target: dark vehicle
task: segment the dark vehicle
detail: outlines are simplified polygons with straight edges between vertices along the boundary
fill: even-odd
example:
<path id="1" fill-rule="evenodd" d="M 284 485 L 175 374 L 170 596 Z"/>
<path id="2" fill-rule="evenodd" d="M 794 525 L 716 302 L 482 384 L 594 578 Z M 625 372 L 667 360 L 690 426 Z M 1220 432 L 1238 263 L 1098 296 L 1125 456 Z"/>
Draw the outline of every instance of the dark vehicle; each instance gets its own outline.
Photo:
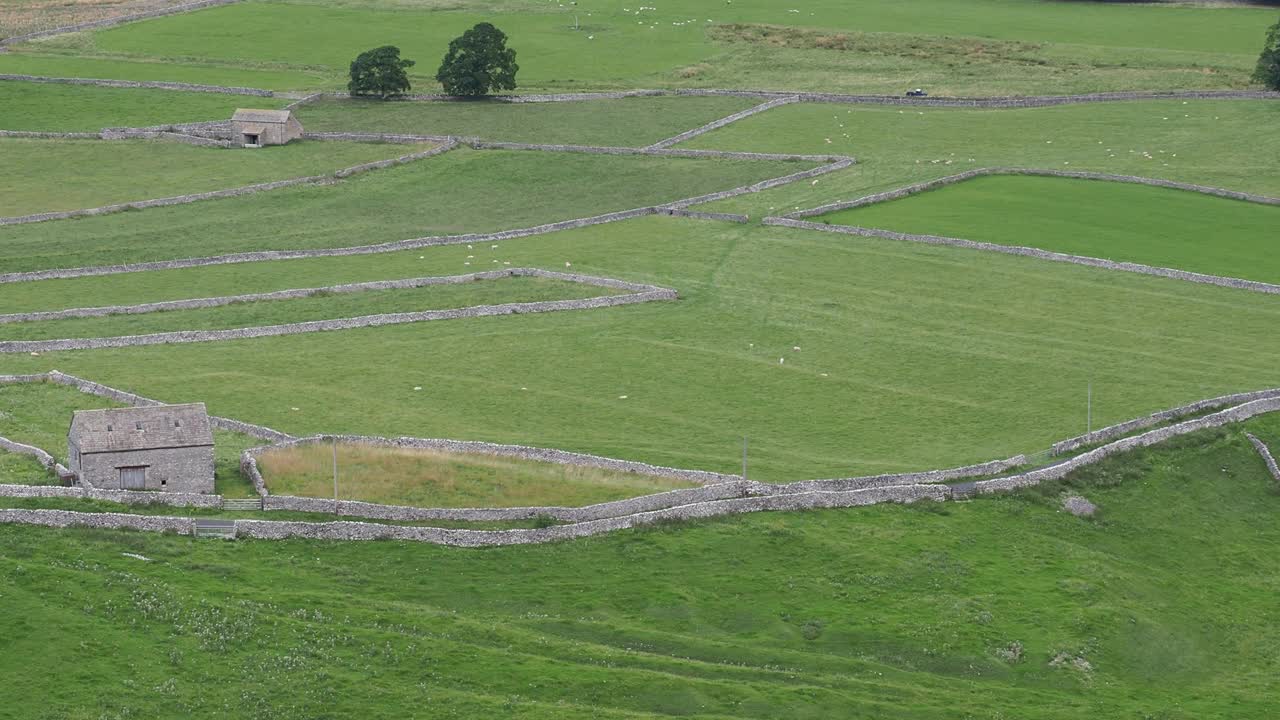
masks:
<path id="1" fill-rule="evenodd" d="M 906 96 L 909 97 L 924 97 L 928 96 L 928 93 L 922 89 L 917 88 L 912 90 L 907 91 Z"/>

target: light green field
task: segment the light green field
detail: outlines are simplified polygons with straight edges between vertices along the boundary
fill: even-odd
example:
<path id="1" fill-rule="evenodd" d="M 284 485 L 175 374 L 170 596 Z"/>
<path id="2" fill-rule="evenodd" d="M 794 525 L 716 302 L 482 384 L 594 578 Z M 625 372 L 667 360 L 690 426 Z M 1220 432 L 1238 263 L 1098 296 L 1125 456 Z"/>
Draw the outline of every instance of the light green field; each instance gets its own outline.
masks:
<path id="1" fill-rule="evenodd" d="M 433 75 L 448 41 L 479 21 L 492 21 L 509 35 L 521 66 L 519 81 L 524 88 L 585 88 L 690 85 L 902 92 L 904 87 L 927 84 L 940 93 L 1024 93 L 1153 87 L 1243 86 L 1274 13 L 1259 9 L 1137 6 L 1015 0 L 917 0 L 909 3 L 887 0 L 860 3 L 855 14 L 839 0 L 811 0 L 794 9 L 766 0 L 685 0 L 678 5 L 643 10 L 593 3 L 561 8 L 542 3 L 495 4 L 477 1 L 415 7 L 392 3 L 340 6 L 271 2 L 238 4 L 38 42 L 0 59 L 0 70 L 41 74 L 157 79 L 157 62 L 176 61 L 173 78 L 226 84 L 265 83 L 276 89 L 340 86 L 349 61 L 363 49 L 394 43 L 419 64 L 411 70 L 417 90 L 435 90 Z M 756 37 L 759 24 L 807 29 L 798 40 L 776 44 Z M 246 71 L 266 70 L 256 78 Z"/>
<path id="2" fill-rule="evenodd" d="M 405 102 L 390 103 L 365 100 L 326 100 L 303 105 L 296 114 L 310 131 L 355 131 L 460 136 L 531 143 L 595 145 L 638 147 L 648 145 L 756 105 L 758 100 L 730 97 L 644 97 L 569 103 L 443 102 L 439 103 Z"/>
<path id="3" fill-rule="evenodd" d="M 1280 101 L 1143 101 L 1011 110 L 974 110 L 826 104 L 793 104 L 770 110 L 683 143 L 678 147 L 796 153 L 833 152 L 855 155 L 860 164 L 810 184 L 801 183 L 705 206 L 727 212 L 778 214 L 844 200 L 981 167 L 1021 167 L 1093 171 L 1161 178 L 1280 197 L 1280 138 L 1265 130 L 1280 120 Z"/>
<path id="4" fill-rule="evenodd" d="M 1092 380 L 1094 427 L 1206 397 L 1280 385 L 1273 357 L 1280 341 L 1270 330 L 1280 319 L 1280 305 L 1270 296 L 1022 258 L 814 232 L 664 218 L 641 219 L 501 243 L 498 249 L 455 246 L 388 254 L 147 273 L 145 284 L 128 275 L 0 286 L 1 298 L 98 297 L 133 303 L 149 293 L 251 291 L 461 271 L 467 255 L 553 269 L 569 261 L 574 271 L 658 284 L 680 290 L 681 301 L 576 313 L 479 319 L 223 343 L 3 357 L 4 367 L 20 372 L 60 369 L 171 401 L 206 400 L 214 411 L 299 434 L 339 432 L 473 439 L 553 447 L 682 467 L 737 472 L 743 435 L 750 436 L 752 476 L 775 481 L 947 467 L 1040 449 L 1085 429 L 1085 390 Z"/>
<path id="5" fill-rule="evenodd" d="M 430 145 L 412 146 L 365 143 L 298 142 L 252 151 L 192 146 L 160 141 L 121 141 L 0 139 L 0 215 L 9 216 L 96 207 L 119 203 L 223 189 L 290 178 L 331 173 L 342 168 L 428 149 Z"/>
<path id="6" fill-rule="evenodd" d="M 504 457 L 340 444 L 336 452 L 339 471 L 339 495 L 342 499 L 426 507 L 487 507 L 582 506 L 693 486 L 678 480 L 592 468 L 520 460 Z M 324 444 L 269 450 L 257 458 L 269 490 L 274 494 L 333 498 L 333 449 Z"/>
<path id="7" fill-rule="evenodd" d="M 244 196 L 88 218 L 0 228 L 0 267 L 13 271 L 206 256 L 248 250 L 340 247 L 396 241 L 414 237 L 511 229 L 663 203 L 803 170 L 812 165 L 787 162 L 730 161 L 515 151 L 476 151 L 460 149 L 427 160 L 355 176 L 333 185 L 296 187 Z"/>
<path id="8" fill-rule="evenodd" d="M 96 132 L 105 127 L 137 127 L 171 123 L 179 123 L 229 119 L 237 107 L 279 109 L 291 102 L 286 99 L 147 89 L 130 89 L 7 81 L 0 81 L 0 129 L 53 132 Z"/>
<path id="9" fill-rule="evenodd" d="M 1120 183 L 1027 176 L 982 177 L 900 200 L 828 214 L 815 220 L 834 224 L 855 225 L 1013 245 L 1275 283 L 1280 281 L 1280 234 L 1280 207 L 1247 203 L 1188 192 Z"/>
<path id="10" fill-rule="evenodd" d="M 604 288 L 533 277 L 514 277 L 501 280 L 406 289 L 324 294 L 300 299 L 244 302 L 213 308 L 168 311 L 144 314 L 110 316 L 106 318 L 80 318 L 0 324 L 0 340 L 35 340 L 132 335 L 185 330 L 214 330 L 253 327 L 380 314 L 450 309 L 480 305 L 574 299 L 614 294 Z"/>
<path id="11" fill-rule="evenodd" d="M 74 717 L 199 713 L 229 705 L 226 717 L 403 717 L 406 708 L 423 708 L 418 717 L 627 718 L 877 718 L 947 720 L 1003 715 L 1038 720 L 1115 716 L 1215 720 L 1270 717 L 1279 688 L 1276 528 L 1280 497 L 1256 453 L 1234 429 L 1118 460 L 1073 480 L 1071 488 L 1101 506 L 1100 517 L 1085 521 L 1058 510 L 1059 487 L 970 502 L 753 515 L 652 528 L 551 545 L 465 550 L 407 543 L 219 542 L 143 533 L 0 526 L 0 575 L 7 589 L 0 703 L 13 708 L 38 698 L 48 715 Z M 47 684 L 70 666 L 78 680 L 55 693 Z M 1249 425 L 1275 442 L 1280 436 L 1274 419 Z M 127 683 L 119 677 L 121 655 L 134 658 Z M 1001 658 L 1016 642 L 1022 649 L 1017 661 Z"/>

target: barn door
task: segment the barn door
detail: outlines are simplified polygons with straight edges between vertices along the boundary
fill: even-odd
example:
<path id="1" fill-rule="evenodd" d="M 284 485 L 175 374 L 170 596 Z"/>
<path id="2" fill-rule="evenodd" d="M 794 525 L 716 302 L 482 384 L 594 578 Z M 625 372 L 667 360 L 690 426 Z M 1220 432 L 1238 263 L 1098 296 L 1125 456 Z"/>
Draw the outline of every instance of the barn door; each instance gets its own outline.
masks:
<path id="1" fill-rule="evenodd" d="M 120 476 L 120 486 L 122 489 L 135 490 L 140 490 L 145 489 L 145 467 L 124 467 L 119 468 Z"/>

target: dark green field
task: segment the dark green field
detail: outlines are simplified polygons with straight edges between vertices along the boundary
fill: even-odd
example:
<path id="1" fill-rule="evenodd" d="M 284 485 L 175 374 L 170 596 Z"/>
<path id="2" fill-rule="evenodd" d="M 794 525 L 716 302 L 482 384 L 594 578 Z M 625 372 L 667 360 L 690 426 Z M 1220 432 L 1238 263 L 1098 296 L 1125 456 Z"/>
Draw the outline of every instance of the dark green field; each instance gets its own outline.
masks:
<path id="1" fill-rule="evenodd" d="M 823 215 L 820 221 L 1021 246 L 1275 283 L 1280 281 L 1280 207 L 1249 203 L 1176 190 L 1097 181 L 1021 176 L 979 178 L 896 201 Z"/>

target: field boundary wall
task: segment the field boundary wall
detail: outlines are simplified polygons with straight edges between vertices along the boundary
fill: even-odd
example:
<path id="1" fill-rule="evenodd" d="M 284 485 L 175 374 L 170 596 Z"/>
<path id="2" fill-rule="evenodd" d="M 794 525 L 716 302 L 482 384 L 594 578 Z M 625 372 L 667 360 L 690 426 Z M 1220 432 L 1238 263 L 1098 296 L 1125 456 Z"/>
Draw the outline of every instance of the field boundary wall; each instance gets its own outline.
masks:
<path id="1" fill-rule="evenodd" d="M 1220 188 L 1145 177 L 1083 171 L 1069 171 L 1027 168 L 980 168 L 879 193 L 852 200 L 831 203 L 790 213 L 782 216 L 791 219 L 804 219 L 844 210 L 853 209 L 896 200 L 985 176 L 1036 176 L 1091 180 L 1137 184 L 1193 192 L 1225 198 L 1269 205 L 1280 205 L 1280 198 L 1241 192 Z"/>
<path id="2" fill-rule="evenodd" d="M 219 94 L 225 94 L 264 97 L 274 97 L 275 93 L 270 90 L 242 87 L 223 86 L 165 81 L 137 81 L 91 78 L 75 78 L 40 76 L 21 74 L 0 74 L 0 81 L 28 82 L 46 84 L 59 84 L 128 89 L 151 89 Z M 241 0 L 229 0 L 236 3 Z M 1 46 L 6 41 L 0 41 Z"/>
<path id="3" fill-rule="evenodd" d="M 306 184 L 326 183 L 369 171 L 412 162 L 442 154 L 454 148 L 457 144 L 445 143 L 430 149 L 385 160 L 371 162 L 340 169 L 328 174 L 299 177 L 226 189 L 154 199 L 113 204 L 95 208 L 50 212 L 21 216 L 0 218 L 0 226 L 26 224 L 108 214 L 129 210 L 186 204 L 207 200 L 240 196 Z M 114 139 L 163 137 L 167 139 L 188 138 L 182 142 L 201 145 L 231 146 L 221 141 L 173 133 L 145 131 L 129 131 Z"/>
<path id="4" fill-rule="evenodd" d="M 911 234 L 856 226 L 834 225 L 777 217 L 765 217 L 762 222 L 767 225 L 852 235 L 992 252 L 1080 265 L 1108 270 L 1119 271 L 1268 294 L 1280 294 L 1280 285 L 1229 277 L 1211 275 L 1155 266 L 1061 253 L 1022 246 L 1012 246 L 941 236 Z"/>
<path id="5" fill-rule="evenodd" d="M 1246 433 L 1246 436 L 1263 459 L 1272 477 L 1276 482 L 1280 483 L 1280 467 L 1265 443 L 1250 433 Z"/>
<path id="6" fill-rule="evenodd" d="M 0 315 L 0 324 L 47 321 L 74 318 L 140 314 L 168 311 L 216 307 L 239 303 L 306 298 L 318 294 L 342 294 L 394 289 L 409 289 L 429 286 L 467 284 L 478 281 L 518 277 L 540 277 L 634 292 L 645 292 L 664 289 L 659 287 L 594 276 L 547 271 L 531 268 L 503 268 L 505 269 L 446 276 L 431 276 L 307 288 L 289 289 L 270 292 L 124 305 L 74 308 L 54 311 L 40 311 Z"/>

